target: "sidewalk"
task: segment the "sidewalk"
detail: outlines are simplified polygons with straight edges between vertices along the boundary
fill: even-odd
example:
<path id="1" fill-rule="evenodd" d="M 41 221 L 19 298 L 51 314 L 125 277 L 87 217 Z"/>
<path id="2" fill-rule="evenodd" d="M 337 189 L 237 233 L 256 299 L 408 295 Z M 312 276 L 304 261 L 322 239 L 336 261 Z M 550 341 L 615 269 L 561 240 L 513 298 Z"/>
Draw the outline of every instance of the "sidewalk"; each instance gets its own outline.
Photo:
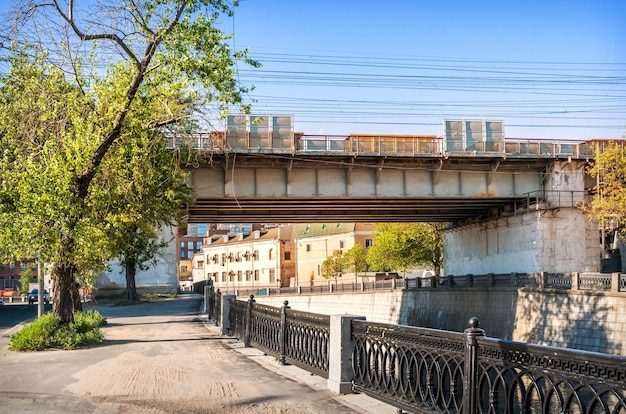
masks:
<path id="1" fill-rule="evenodd" d="M 0 337 L 0 412 L 38 413 L 97 414 L 232 413 L 344 414 L 357 413 L 396 414 L 396 409 L 363 395 L 336 396 L 325 389 L 325 380 L 293 366 L 280 366 L 275 359 L 251 348 L 244 348 L 241 342 L 219 334 L 218 328 L 208 323 L 206 316 L 197 314 L 201 303 L 201 295 L 182 295 L 175 299 L 129 306 L 101 306 L 96 308 L 107 317 L 109 324 L 104 328 L 105 344 L 81 350 L 26 353 L 8 351 L 9 337 Z"/>

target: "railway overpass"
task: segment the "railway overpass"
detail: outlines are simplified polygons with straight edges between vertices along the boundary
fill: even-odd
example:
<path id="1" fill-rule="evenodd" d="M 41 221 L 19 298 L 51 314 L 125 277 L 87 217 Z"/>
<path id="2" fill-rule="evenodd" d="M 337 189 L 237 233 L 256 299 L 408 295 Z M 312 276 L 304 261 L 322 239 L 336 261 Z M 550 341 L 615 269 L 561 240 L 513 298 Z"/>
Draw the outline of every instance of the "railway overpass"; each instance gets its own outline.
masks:
<path id="1" fill-rule="evenodd" d="M 193 136 L 191 146 L 200 152 L 198 162 L 191 170 L 190 180 L 196 202 L 188 207 L 188 221 L 193 222 L 251 222 L 430 221 L 452 223 L 444 238 L 447 254 L 445 265 L 447 274 L 553 271 L 600 271 L 601 248 L 597 228 L 587 222 L 579 207 L 594 184 L 586 174 L 585 168 L 599 142 L 505 139 L 503 128 L 496 123 L 481 121 L 446 121 L 444 136 L 351 135 L 347 136 L 314 136 L 281 131 L 282 121 L 268 117 L 259 124 L 250 118 L 244 121 L 228 120 L 233 127 L 225 132 Z"/>

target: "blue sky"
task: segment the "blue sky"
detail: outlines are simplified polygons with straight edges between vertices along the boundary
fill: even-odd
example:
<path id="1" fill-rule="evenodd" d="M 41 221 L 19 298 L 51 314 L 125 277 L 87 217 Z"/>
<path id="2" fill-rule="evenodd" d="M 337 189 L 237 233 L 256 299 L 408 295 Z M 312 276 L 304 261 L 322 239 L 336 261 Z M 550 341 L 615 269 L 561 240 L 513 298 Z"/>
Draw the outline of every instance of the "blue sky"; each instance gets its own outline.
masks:
<path id="1" fill-rule="evenodd" d="M 626 0 L 567 1 L 425 1 L 393 0 L 384 2 L 343 0 L 326 1 L 242 0 L 233 19 L 221 18 L 223 31 L 236 34 L 232 41 L 236 49 L 248 48 L 251 56 L 264 64 L 259 71 L 240 65 L 240 82 L 256 87 L 250 95 L 254 113 L 294 114 L 295 130 L 309 134 L 396 133 L 442 135 L 442 119 L 487 119 L 505 121 L 507 137 L 565 139 L 622 138 L 626 128 Z"/>

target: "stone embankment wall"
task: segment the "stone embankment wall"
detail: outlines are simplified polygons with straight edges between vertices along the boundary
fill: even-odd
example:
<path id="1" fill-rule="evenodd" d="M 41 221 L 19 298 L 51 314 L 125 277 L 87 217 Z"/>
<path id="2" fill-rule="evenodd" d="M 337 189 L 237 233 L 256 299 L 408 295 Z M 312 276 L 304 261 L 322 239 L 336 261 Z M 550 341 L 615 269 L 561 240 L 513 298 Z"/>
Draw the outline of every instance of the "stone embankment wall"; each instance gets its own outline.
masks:
<path id="1" fill-rule="evenodd" d="M 524 288 L 520 289 L 490 289 L 408 290 L 396 290 L 342 294 L 278 296 L 258 296 L 254 299 L 259 303 L 280 307 L 286 299 L 292 309 L 330 315 L 346 314 L 364 316 L 370 321 L 384 323 L 427 327 L 462 332 L 467 326 L 468 319 L 473 316 L 478 317 L 488 336 L 509 340 L 559 347 L 564 347 L 620 355 L 626 355 L 626 294 L 603 292 L 560 292 L 555 290 Z"/>

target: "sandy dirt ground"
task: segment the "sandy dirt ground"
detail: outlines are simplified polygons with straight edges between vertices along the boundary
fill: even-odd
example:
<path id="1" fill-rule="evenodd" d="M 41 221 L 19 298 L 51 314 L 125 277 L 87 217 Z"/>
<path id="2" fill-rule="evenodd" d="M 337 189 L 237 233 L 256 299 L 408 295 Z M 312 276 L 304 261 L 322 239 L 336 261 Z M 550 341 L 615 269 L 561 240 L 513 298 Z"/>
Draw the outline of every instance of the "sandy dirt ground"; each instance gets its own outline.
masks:
<path id="1" fill-rule="evenodd" d="M 294 414 L 337 413 L 354 413 L 358 411 L 339 402 L 335 395 L 325 390 L 317 390 L 266 368 L 227 345 L 228 339 L 207 328 L 198 315 L 200 302 L 197 296 L 188 295 L 178 299 L 130 306 L 99 308 L 108 318 L 109 325 L 104 328 L 107 343 L 91 348 L 72 351 L 51 351 L 36 353 L 15 353 L 7 350 L 8 338 L 0 338 L 1 353 L 0 362 L 0 412 L 41 413 L 237 413 L 287 413 Z"/>

